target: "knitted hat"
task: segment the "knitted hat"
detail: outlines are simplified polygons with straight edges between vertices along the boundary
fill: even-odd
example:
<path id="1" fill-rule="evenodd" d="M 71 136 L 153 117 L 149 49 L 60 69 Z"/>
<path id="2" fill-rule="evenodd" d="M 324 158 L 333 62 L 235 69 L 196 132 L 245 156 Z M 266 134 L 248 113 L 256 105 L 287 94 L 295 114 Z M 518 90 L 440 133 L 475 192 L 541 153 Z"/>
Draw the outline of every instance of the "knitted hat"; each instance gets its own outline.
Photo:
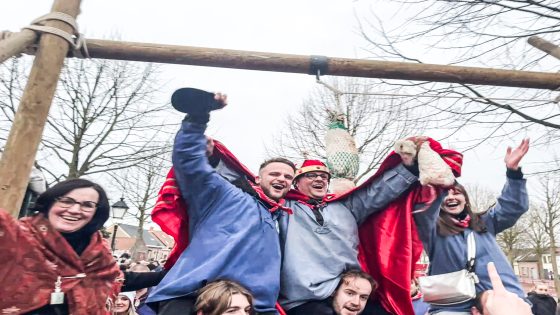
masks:
<path id="1" fill-rule="evenodd" d="M 135 300 L 136 292 L 134 291 L 130 291 L 126 292 L 120 292 L 119 295 L 122 295 L 127 297 L 131 302 L 133 304 Z"/>
<path id="2" fill-rule="evenodd" d="M 318 160 L 305 160 L 299 169 L 295 172 L 296 178 L 306 173 L 311 172 L 317 171 L 324 172 L 330 175 L 331 175 L 329 170 L 327 166 L 325 164 Z"/>

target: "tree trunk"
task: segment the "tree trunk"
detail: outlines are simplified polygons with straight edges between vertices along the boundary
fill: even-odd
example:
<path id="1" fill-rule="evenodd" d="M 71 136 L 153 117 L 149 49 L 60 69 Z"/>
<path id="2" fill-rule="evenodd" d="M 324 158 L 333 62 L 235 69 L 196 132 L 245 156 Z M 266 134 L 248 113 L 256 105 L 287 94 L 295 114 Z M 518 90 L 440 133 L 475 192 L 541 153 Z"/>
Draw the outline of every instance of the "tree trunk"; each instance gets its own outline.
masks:
<path id="1" fill-rule="evenodd" d="M 147 247 L 143 238 L 143 233 L 144 229 L 143 228 L 144 222 L 141 220 L 139 220 L 139 225 L 137 231 L 137 236 L 134 244 L 131 250 L 131 255 L 133 262 L 137 262 L 141 260 L 146 260 L 147 258 Z"/>
<path id="2" fill-rule="evenodd" d="M 556 296 L 560 296 L 560 280 L 558 276 L 558 269 L 556 257 L 556 246 L 554 240 L 554 233 L 550 233 L 551 242 L 550 251 L 553 274 L 554 274 L 554 282 L 556 294 Z"/>
<path id="3" fill-rule="evenodd" d="M 507 258 L 509 262 L 513 269 L 515 257 L 514 252 L 514 251 L 515 250 L 511 249 L 509 250 L 508 250 L 507 254 Z"/>
<path id="4" fill-rule="evenodd" d="M 537 263 L 538 279 L 544 279 L 544 274 L 542 258 L 542 253 L 543 252 L 539 251 L 537 253 Z"/>

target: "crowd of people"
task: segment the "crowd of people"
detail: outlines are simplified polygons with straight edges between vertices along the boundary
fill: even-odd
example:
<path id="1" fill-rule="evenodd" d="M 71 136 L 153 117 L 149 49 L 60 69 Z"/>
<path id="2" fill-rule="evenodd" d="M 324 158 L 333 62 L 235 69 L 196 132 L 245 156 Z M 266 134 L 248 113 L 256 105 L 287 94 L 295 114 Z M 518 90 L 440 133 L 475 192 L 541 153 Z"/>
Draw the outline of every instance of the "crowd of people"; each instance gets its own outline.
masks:
<path id="1" fill-rule="evenodd" d="M 529 201 L 520 163 L 529 149 L 529 139 L 524 139 L 518 147 L 506 149 L 506 183 L 494 207 L 483 213 L 475 212 L 464 187 L 456 182 L 451 186 L 432 187 L 432 198 L 420 198 L 419 169 L 415 156 L 392 154 L 378 172 L 356 189 L 339 196 L 328 194 L 331 174 L 326 164 L 318 160 L 307 160 L 299 167 L 285 158 L 273 158 L 262 163 L 257 176 L 253 176 L 231 156 L 218 152 L 204 133 L 212 111 L 227 105 L 227 95 L 192 89 L 180 89 L 173 94 L 172 103 L 177 110 L 187 114 L 175 139 L 173 150 L 173 183 L 178 187 L 176 197 L 160 200 L 167 205 L 180 203 L 188 216 L 188 246 L 165 268 L 158 264 L 130 263 L 130 257 L 114 258 L 99 232 L 109 217 L 109 201 L 103 188 L 87 179 L 71 179 L 58 183 L 37 197 L 31 216 L 17 220 L 0 210 L 0 309 L 3 314 L 165 314 L 217 315 L 222 314 L 271 314 L 305 315 L 392 314 L 397 309 L 404 314 L 480 314 L 501 315 L 532 314 L 531 305 L 537 305 L 533 296 L 526 297 L 512 269 L 496 242 L 496 234 L 512 226 L 528 209 Z M 397 270 L 406 283 L 397 285 L 407 296 L 399 300 L 388 298 L 387 281 L 369 264 L 363 264 L 372 250 L 363 249 L 363 226 L 371 217 L 387 212 L 388 206 L 406 204 L 410 207 L 395 214 L 411 217 L 412 239 L 418 238 L 431 261 L 428 275 L 433 276 L 462 271 L 469 263 L 467 238 L 472 237 L 477 245 L 471 272 L 476 273 L 475 296 L 459 303 L 425 303 L 421 284 L 411 277 L 411 270 Z M 390 261 L 385 268 L 399 265 L 399 261 Z M 448 162 L 460 170 L 456 159 Z M 428 141 L 420 137 L 414 141 Z"/>

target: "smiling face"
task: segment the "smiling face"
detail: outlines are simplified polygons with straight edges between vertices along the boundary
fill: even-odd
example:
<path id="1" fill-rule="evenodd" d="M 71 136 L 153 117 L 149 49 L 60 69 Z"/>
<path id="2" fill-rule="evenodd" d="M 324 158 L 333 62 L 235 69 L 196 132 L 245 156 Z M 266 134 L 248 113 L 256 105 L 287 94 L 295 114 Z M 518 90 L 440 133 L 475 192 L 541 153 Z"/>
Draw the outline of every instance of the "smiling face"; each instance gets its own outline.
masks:
<path id="1" fill-rule="evenodd" d="M 256 177 L 256 182 L 262 189 L 265 194 L 273 200 L 278 201 L 284 197 L 289 190 L 293 180 L 295 171 L 292 167 L 287 164 L 280 162 L 271 162 L 262 168 L 259 172 L 259 176 Z"/>
<path id="2" fill-rule="evenodd" d="M 296 181 L 297 189 L 305 195 L 314 199 L 321 199 L 327 194 L 329 179 L 329 174 L 325 172 L 318 171 L 314 172 L 310 172 L 299 175 Z"/>
<path id="3" fill-rule="evenodd" d="M 442 206 L 442 210 L 450 214 L 456 215 L 462 213 L 465 208 L 467 202 L 466 197 L 464 193 L 460 187 L 455 186 L 454 188 L 450 189 L 447 196 L 444 200 Z"/>
<path id="4" fill-rule="evenodd" d="M 344 281 L 335 293 L 333 300 L 333 309 L 337 315 L 356 315 L 362 313 L 365 307 L 372 290 L 371 283 L 366 279 L 358 277 L 354 277 L 341 280 Z"/>
<path id="5" fill-rule="evenodd" d="M 126 314 L 131 305 L 131 302 L 127 296 L 122 295 L 118 295 L 116 301 L 115 300 L 114 313 L 117 314 Z"/>
<path id="6" fill-rule="evenodd" d="M 64 233 L 71 233 L 79 230 L 92 220 L 97 209 L 82 209 L 81 205 L 77 203 L 70 206 L 67 203 L 59 201 L 55 201 L 50 209 L 48 213 L 48 218 L 51 225 L 58 231 Z M 80 188 L 72 190 L 60 198 L 66 197 L 72 199 L 65 199 L 68 200 L 73 200 L 80 203 L 98 203 L 99 199 L 99 194 L 95 189 L 87 187 L 89 188 Z"/>

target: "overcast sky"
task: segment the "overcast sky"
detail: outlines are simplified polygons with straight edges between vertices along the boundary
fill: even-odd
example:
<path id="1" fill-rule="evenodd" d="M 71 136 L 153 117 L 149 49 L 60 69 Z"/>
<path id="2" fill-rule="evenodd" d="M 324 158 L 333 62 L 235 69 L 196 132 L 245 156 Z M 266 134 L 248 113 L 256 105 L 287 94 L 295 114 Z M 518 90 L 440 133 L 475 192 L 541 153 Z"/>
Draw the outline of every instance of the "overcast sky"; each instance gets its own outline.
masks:
<path id="1" fill-rule="evenodd" d="M 117 35 L 121 40 L 142 42 L 308 55 L 323 55 L 333 57 L 363 58 L 368 56 L 361 48 L 365 46 L 364 40 L 358 35 L 355 13 L 372 8 L 380 15 L 388 3 L 383 1 L 317 0 L 291 0 L 279 1 L 245 0 L 230 1 L 222 0 L 188 1 L 164 0 L 154 1 L 134 0 L 83 0 L 82 13 L 77 20 L 81 31 L 88 38 L 114 39 Z M 209 134 L 225 143 L 244 163 L 254 170 L 265 157 L 264 147 L 279 128 L 285 128 L 286 115 L 296 110 L 316 85 L 314 77 L 309 75 L 171 65 L 164 65 L 162 69 L 162 79 L 165 84 L 161 94 L 161 102 L 167 102 L 175 89 L 187 86 L 228 93 L 229 107 L 213 115 Z M 463 181 L 469 183 L 479 183 L 499 191 L 504 180 L 503 158 L 506 147 L 505 143 L 501 145 L 478 149 L 467 153 Z M 2 0 L 0 14 L 0 30 L 16 31 L 37 17 L 50 11 L 52 0 Z"/>

